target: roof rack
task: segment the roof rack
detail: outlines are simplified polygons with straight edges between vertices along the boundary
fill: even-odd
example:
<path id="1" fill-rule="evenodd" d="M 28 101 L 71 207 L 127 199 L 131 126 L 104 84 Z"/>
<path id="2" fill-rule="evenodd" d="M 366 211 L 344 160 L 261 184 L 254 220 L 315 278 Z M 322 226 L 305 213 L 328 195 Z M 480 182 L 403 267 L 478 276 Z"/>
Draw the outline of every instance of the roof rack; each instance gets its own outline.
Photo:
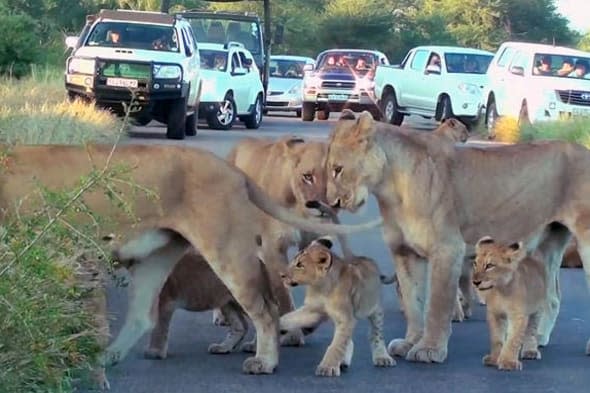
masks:
<path id="1" fill-rule="evenodd" d="M 98 15 L 99 18 L 112 19 L 112 20 L 131 21 L 165 24 L 173 25 L 176 18 L 171 15 L 159 12 L 126 10 L 120 9 L 115 10 L 105 9 L 101 9 Z"/>
<path id="2" fill-rule="evenodd" d="M 214 10 L 200 9 L 196 8 L 194 9 L 184 10 L 179 12 L 179 14 L 188 14 L 193 13 L 200 14 L 198 13 L 206 14 L 210 14 L 222 16 L 235 16 L 237 17 L 242 16 L 259 18 L 259 15 L 255 12 L 248 11 L 244 12 L 231 11 L 221 10 Z"/>

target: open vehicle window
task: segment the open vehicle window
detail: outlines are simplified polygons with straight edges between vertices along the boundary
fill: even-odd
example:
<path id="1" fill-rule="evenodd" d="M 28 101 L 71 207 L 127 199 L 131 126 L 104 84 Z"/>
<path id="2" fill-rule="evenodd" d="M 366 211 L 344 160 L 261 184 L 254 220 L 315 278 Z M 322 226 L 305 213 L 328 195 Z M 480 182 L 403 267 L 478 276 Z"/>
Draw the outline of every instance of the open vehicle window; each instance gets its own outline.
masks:
<path id="1" fill-rule="evenodd" d="M 448 73 L 458 73 L 481 74 L 485 74 L 494 55 L 454 53 L 446 53 L 445 58 L 446 68 Z"/>
<path id="2" fill-rule="evenodd" d="M 199 52 L 201 65 L 201 69 L 206 70 L 211 70 L 225 72 L 227 69 L 227 62 L 228 52 L 225 51 L 200 49 Z"/>
<path id="3" fill-rule="evenodd" d="M 167 26 L 145 24 L 121 22 L 101 22 L 96 25 L 89 35 L 84 46 L 119 47 L 134 49 L 153 50 L 179 52 L 178 38 L 173 27 Z"/>

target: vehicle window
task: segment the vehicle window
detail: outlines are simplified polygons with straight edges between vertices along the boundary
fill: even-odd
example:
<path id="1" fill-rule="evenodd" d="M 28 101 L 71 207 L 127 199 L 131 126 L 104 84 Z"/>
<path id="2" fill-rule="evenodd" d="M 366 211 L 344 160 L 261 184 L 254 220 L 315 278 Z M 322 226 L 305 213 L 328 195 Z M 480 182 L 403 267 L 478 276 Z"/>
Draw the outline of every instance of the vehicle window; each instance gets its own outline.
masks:
<path id="1" fill-rule="evenodd" d="M 378 62 L 378 55 L 373 52 L 353 51 L 331 50 L 318 57 L 317 69 L 319 70 L 340 73 L 353 73 L 359 77 L 363 77 L 369 74 L 373 75 Z"/>
<path id="2" fill-rule="evenodd" d="M 247 60 L 248 58 L 245 53 L 246 52 L 240 51 L 238 51 L 239 56 L 241 64 L 245 67 L 247 72 L 250 72 L 251 70 L 251 69 L 246 67 Z"/>
<path id="3" fill-rule="evenodd" d="M 534 62 L 532 70 L 534 76 L 552 76 L 572 78 L 590 79 L 590 54 L 588 57 L 578 56 L 570 56 L 562 54 L 556 54 L 536 53 L 534 56 Z"/>
<path id="4" fill-rule="evenodd" d="M 234 20 L 224 20 L 213 18 L 199 18 L 193 17 L 188 18 L 196 38 L 197 42 L 205 42 L 225 44 L 230 41 L 239 42 L 254 55 L 262 54 L 261 33 L 258 24 L 254 22 Z"/>
<path id="5" fill-rule="evenodd" d="M 435 52 L 432 52 L 429 57 L 427 66 L 425 67 L 429 67 L 433 66 L 438 68 L 439 72 L 441 71 L 441 58 L 439 54 Z"/>
<path id="6" fill-rule="evenodd" d="M 411 62 L 410 67 L 412 69 L 421 71 L 424 70 L 429 52 L 425 50 L 417 50 Z"/>
<path id="7" fill-rule="evenodd" d="M 114 47 L 121 47 L 133 49 L 154 50 L 175 52 L 179 52 L 178 38 L 174 28 L 170 26 L 153 25 L 136 23 L 118 22 L 101 22 L 96 24 L 87 39 L 85 46 Z"/>
<path id="8" fill-rule="evenodd" d="M 181 34 L 183 38 L 183 43 L 185 51 L 186 56 L 191 56 L 194 52 L 194 48 L 193 48 L 189 39 L 189 35 L 183 27 L 181 30 Z"/>
<path id="9" fill-rule="evenodd" d="M 211 70 L 225 72 L 227 68 L 227 62 L 228 52 L 219 50 L 214 50 L 200 49 L 199 52 L 201 65 L 201 69 Z"/>
<path id="10" fill-rule="evenodd" d="M 476 54 L 452 53 L 447 53 L 444 55 L 446 67 L 448 73 L 462 73 L 481 74 L 485 74 L 494 55 Z"/>
<path id="11" fill-rule="evenodd" d="M 405 66 L 408 60 L 413 52 L 414 51 L 409 51 L 404 58 L 400 64 L 400 66 L 402 69 L 406 67 Z"/>
<path id="12" fill-rule="evenodd" d="M 197 50 L 196 42 L 195 42 L 193 33 L 191 28 L 190 25 L 188 25 L 184 27 L 185 32 L 186 30 L 187 37 L 189 44 L 193 51 Z"/>
<path id="13" fill-rule="evenodd" d="M 303 60 L 297 60 L 281 59 L 271 58 L 269 68 L 270 76 L 273 77 L 282 78 L 303 79 L 304 75 L 303 68 L 306 62 Z"/>
<path id="14" fill-rule="evenodd" d="M 514 54 L 514 50 L 510 47 L 506 47 L 503 51 L 501 55 L 499 57 L 496 63 L 498 67 L 505 67 L 508 62 L 512 56 L 513 52 Z"/>
<path id="15" fill-rule="evenodd" d="M 232 62 L 231 67 L 232 72 L 237 68 L 241 67 L 241 65 L 240 60 L 238 54 L 234 52 L 232 56 Z"/>
<path id="16" fill-rule="evenodd" d="M 510 67 L 516 66 L 525 68 L 526 60 L 526 55 L 521 51 L 517 51 L 519 52 L 516 52 L 511 63 L 510 62 Z"/>

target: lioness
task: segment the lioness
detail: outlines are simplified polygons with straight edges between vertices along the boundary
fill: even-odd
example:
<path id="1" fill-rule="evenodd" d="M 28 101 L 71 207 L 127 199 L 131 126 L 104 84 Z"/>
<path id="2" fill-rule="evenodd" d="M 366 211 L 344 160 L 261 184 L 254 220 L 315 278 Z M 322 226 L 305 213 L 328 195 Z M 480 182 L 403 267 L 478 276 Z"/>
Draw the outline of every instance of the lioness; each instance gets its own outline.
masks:
<path id="1" fill-rule="evenodd" d="M 50 189 L 72 186 L 94 169 L 101 173 L 106 166 L 125 166 L 129 171 L 117 182 L 117 188 L 133 208 L 134 218 L 125 211 L 116 209 L 101 188 L 80 195 L 90 210 L 113 219 L 114 224 L 103 231 L 128 234 L 128 241 L 117 250 L 118 259 L 135 259 L 143 261 L 134 269 L 133 284 L 126 320 L 119 334 L 106 350 L 102 360 L 105 365 L 113 364 L 124 358 L 132 346 L 152 325 L 150 309 L 167 277 L 178 260 L 192 247 L 201 253 L 253 322 L 257 335 L 257 356 L 246 359 L 243 365 L 244 372 L 257 374 L 272 373 L 278 362 L 278 311 L 272 294 L 266 283 L 268 279 L 258 259 L 255 236 L 263 231 L 265 213 L 305 230 L 322 234 L 343 233 L 380 226 L 380 221 L 351 226 L 318 223 L 300 216 L 276 203 L 241 171 L 217 156 L 201 149 L 172 146 L 119 146 L 115 149 L 102 145 L 90 145 L 85 147 L 52 145 L 48 146 L 16 146 L 9 151 L 0 174 L 0 192 L 1 224 L 15 214 L 15 206 L 23 213 L 30 209 L 38 181 Z M 89 219 L 85 212 L 80 212 L 79 219 Z M 146 194 L 143 190 L 152 190 L 157 196 Z"/>
<path id="2" fill-rule="evenodd" d="M 387 352 L 382 333 L 384 316 L 380 300 L 381 284 L 393 282 L 381 276 L 375 262 L 369 258 L 357 257 L 344 261 L 331 251 L 332 243 L 328 238 L 319 238 L 297 254 L 289 264 L 288 271 L 282 276 L 286 283 L 291 286 L 308 285 L 303 307 L 280 317 L 280 330 L 287 330 L 304 327 L 315 327 L 328 317 L 336 324 L 333 339 L 316 371 L 317 376 L 340 376 L 340 366 L 350 367 L 353 352 L 352 334 L 358 318 L 367 318 L 370 324 L 370 341 L 374 366 L 387 367 L 395 365 L 395 361 Z"/>
<path id="3" fill-rule="evenodd" d="M 151 333 L 150 340 L 144 354 L 146 358 L 155 359 L 165 359 L 167 355 L 169 326 L 174 313 L 178 308 L 195 312 L 210 310 L 218 307 L 229 327 L 229 331 L 224 341 L 220 343 L 214 343 L 209 346 L 208 351 L 213 354 L 225 354 L 236 350 L 248 331 L 248 324 L 247 317 L 240 306 L 235 300 L 227 288 L 213 271 L 205 259 L 195 250 L 191 248 L 175 265 L 162 288 L 151 309 L 155 325 Z M 115 261 L 117 270 L 124 268 L 132 274 L 136 267 L 143 261 L 132 259 Z"/>
<path id="4" fill-rule="evenodd" d="M 474 268 L 473 282 L 480 292 L 484 290 L 487 304 L 487 319 L 490 332 L 491 352 L 482 358 L 484 365 L 496 367 L 501 370 L 522 370 L 522 365 L 518 357 L 525 359 L 541 359 L 541 354 L 538 349 L 537 334 L 547 286 L 547 275 L 542 261 L 535 257 L 528 256 L 522 242 L 508 245 L 497 243 L 490 237 L 486 236 L 477 241 Z"/>
<path id="5" fill-rule="evenodd" d="M 384 238 L 394 257 L 407 315 L 407 337 L 389 343 L 393 353 L 414 361 L 442 362 L 446 359 L 448 341 L 451 331 L 451 318 L 467 243 L 472 246 L 483 236 L 489 234 L 500 241 L 535 238 L 551 223 L 560 222 L 577 237 L 579 253 L 584 264 L 587 278 L 590 284 L 590 198 L 590 151 L 576 144 L 554 141 L 536 142 L 490 147 L 481 147 L 437 143 L 430 138 L 418 138 L 413 134 L 400 132 L 390 125 L 374 121 L 369 112 L 363 112 L 357 119 L 351 111 L 344 111 L 331 133 L 326 164 L 328 176 L 327 193 L 328 201 L 333 205 L 353 212 L 366 202 L 370 193 L 376 197 L 384 223 Z"/>

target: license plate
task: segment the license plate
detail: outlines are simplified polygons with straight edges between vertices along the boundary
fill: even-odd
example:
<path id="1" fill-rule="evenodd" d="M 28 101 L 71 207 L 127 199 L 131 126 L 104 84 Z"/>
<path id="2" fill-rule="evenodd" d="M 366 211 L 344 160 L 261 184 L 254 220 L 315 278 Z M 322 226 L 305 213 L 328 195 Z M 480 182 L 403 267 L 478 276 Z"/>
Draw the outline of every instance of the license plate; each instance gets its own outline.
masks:
<path id="1" fill-rule="evenodd" d="M 348 95 L 344 94 L 331 94 L 327 96 L 330 101 L 347 101 L 349 97 Z"/>
<path id="2" fill-rule="evenodd" d="M 572 111 L 572 115 L 575 117 L 589 117 L 590 115 L 590 108 L 573 108 Z"/>
<path id="3" fill-rule="evenodd" d="M 119 87 L 137 88 L 138 84 L 138 81 L 134 79 L 116 78 L 107 78 L 106 85 L 110 86 Z"/>

